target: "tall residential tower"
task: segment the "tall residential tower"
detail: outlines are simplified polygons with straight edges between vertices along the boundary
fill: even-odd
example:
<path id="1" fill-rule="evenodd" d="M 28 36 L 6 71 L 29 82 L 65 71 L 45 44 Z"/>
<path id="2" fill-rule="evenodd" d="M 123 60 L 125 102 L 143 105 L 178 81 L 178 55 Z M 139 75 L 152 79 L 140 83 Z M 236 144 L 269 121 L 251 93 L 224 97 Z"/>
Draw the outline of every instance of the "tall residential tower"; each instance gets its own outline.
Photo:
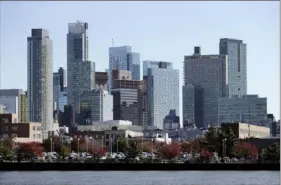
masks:
<path id="1" fill-rule="evenodd" d="M 160 62 L 144 61 L 144 66 L 147 66 L 146 71 L 144 69 L 144 78 L 147 84 L 147 100 L 148 126 L 152 126 L 161 129 L 163 129 L 164 124 L 164 120 L 167 115 L 169 115 L 170 111 L 174 111 L 176 115 L 179 115 L 179 71 L 172 68 L 172 63 L 168 62 Z"/>
<path id="2" fill-rule="evenodd" d="M 34 122 L 42 122 L 42 130 L 43 138 L 48 138 L 48 131 L 53 131 L 53 74 L 52 47 L 52 41 L 49 37 L 49 32 L 44 29 L 32 29 L 31 33 L 31 37 L 27 38 L 28 46 L 27 44 L 28 59 L 27 63 L 28 75 L 28 105 L 29 121 Z"/>

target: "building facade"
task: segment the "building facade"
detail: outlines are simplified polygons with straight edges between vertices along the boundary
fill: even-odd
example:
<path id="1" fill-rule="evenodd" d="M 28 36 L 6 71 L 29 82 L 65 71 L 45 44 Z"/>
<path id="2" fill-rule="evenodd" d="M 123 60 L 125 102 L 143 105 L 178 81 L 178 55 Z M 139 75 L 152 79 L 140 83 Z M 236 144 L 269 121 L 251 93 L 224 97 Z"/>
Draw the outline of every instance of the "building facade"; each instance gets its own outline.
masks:
<path id="1" fill-rule="evenodd" d="M 119 47 L 110 47 L 109 50 L 109 88 L 111 91 L 112 77 L 112 70 L 124 70 L 131 71 L 133 79 L 136 80 L 140 80 L 140 70 L 139 72 L 140 66 L 140 57 L 139 53 L 132 52 L 131 46 L 121 46 Z"/>
<path id="2" fill-rule="evenodd" d="M 266 138 L 270 137 L 270 128 L 266 127 L 259 126 L 253 125 L 246 123 L 237 122 L 235 123 L 222 123 L 221 126 L 223 128 L 231 128 L 234 134 L 237 138 L 242 138 L 240 139 L 253 137 L 256 138 Z"/>
<path id="3" fill-rule="evenodd" d="M 47 137 L 49 131 L 53 131 L 53 74 L 52 47 L 52 41 L 49 37 L 49 32 L 44 29 L 32 29 L 31 37 L 27 38 L 28 43 L 27 47 L 28 57 L 28 81 L 28 103 L 29 121 L 34 122 L 38 122 L 42 123 L 43 135 L 44 138 Z"/>
<path id="4" fill-rule="evenodd" d="M 201 55 L 199 47 L 195 47 L 195 51 L 193 55 L 184 57 L 184 76 L 183 99 L 183 119 L 186 120 L 186 119 L 195 120 L 195 124 L 201 127 L 208 127 L 208 125 L 218 125 L 218 100 L 219 98 L 227 96 L 227 56 L 223 55 Z M 194 115 L 201 115 L 203 110 L 204 118 L 200 118 Z M 198 106 L 193 105 L 196 99 L 199 101 Z M 200 93 L 194 93 L 194 88 L 197 90 L 195 91 L 200 91 Z M 189 85 L 195 86 L 190 88 L 185 87 Z M 205 120 L 196 120 L 197 118 Z M 203 97 L 200 101 L 200 96 Z"/>
<path id="5" fill-rule="evenodd" d="M 108 89 L 108 73 L 106 72 L 95 72 L 95 81 L 96 87 L 99 86 L 99 87 L 101 86 L 107 89 Z"/>
<path id="6" fill-rule="evenodd" d="M 228 57 L 228 64 L 227 68 L 228 80 L 228 96 L 231 97 L 234 95 L 240 96 L 240 97 L 247 94 L 247 48 L 245 42 L 244 44 L 242 40 L 224 38 L 220 39 L 219 48 L 219 53 L 222 55 L 227 55 Z"/>
<path id="7" fill-rule="evenodd" d="M 234 96 L 230 98 L 219 98 L 218 103 L 219 101 L 218 111 L 219 123 L 236 122 L 245 122 L 250 124 L 264 126 L 268 126 L 267 123 L 267 98 L 261 98 L 257 96 L 259 95 L 243 95 L 242 97 Z"/>
<path id="8" fill-rule="evenodd" d="M 14 139 L 15 142 L 42 142 L 42 138 L 41 123 L 27 122 L 18 122 L 17 117 L 15 114 L 4 114 L 0 115 L 0 138 L 5 140 L 6 139 Z"/>
<path id="9" fill-rule="evenodd" d="M 27 93 L 25 92 L 21 89 L 1 89 L 0 92 L 0 104 L 4 105 L 7 113 L 16 114 L 17 114 L 18 118 L 21 122 L 26 122 L 28 121 L 27 106 Z"/>
<path id="10" fill-rule="evenodd" d="M 68 100 L 68 104 L 73 106 L 76 113 L 79 114 L 79 102 L 80 102 L 79 98 L 83 91 L 89 91 L 94 88 L 95 82 L 95 77 L 94 73 L 95 69 L 95 64 L 88 60 L 88 23 L 84 22 L 77 21 L 76 23 L 68 23 L 67 46 L 67 75 L 68 97 L 67 95 Z"/>
<path id="11" fill-rule="evenodd" d="M 183 98 L 182 101 L 183 117 L 185 122 L 187 121 L 188 122 L 191 124 L 192 124 L 198 128 L 204 127 L 204 89 L 199 86 L 195 86 L 191 84 L 188 84 L 183 86 L 182 91 Z"/>
<path id="12" fill-rule="evenodd" d="M 67 104 L 67 91 L 63 91 L 59 93 L 58 107 L 59 111 L 64 112 L 64 106 L 68 105 Z"/>
<path id="13" fill-rule="evenodd" d="M 20 94 L 19 99 L 19 121 L 24 123 L 29 122 L 28 115 L 28 100 L 27 91 L 26 91 L 22 94 Z"/>
<path id="14" fill-rule="evenodd" d="M 108 93 L 109 92 L 103 89 L 94 89 L 90 91 L 84 91 L 81 96 L 80 101 L 80 116 L 82 116 L 80 120 L 81 120 L 80 123 L 83 124 L 87 123 L 90 124 L 93 122 L 98 121 L 102 121 L 113 120 L 113 99 L 112 95 Z"/>
<path id="15" fill-rule="evenodd" d="M 170 110 L 175 110 L 177 116 L 179 113 L 179 70 L 171 68 L 172 64 L 168 62 L 158 62 L 158 67 L 155 66 L 150 68 L 150 67 L 147 68 L 147 72 L 144 73 L 147 74 L 146 80 L 147 82 L 147 106 L 148 126 L 152 126 L 163 130 L 163 121 L 168 114 L 169 114 Z M 153 66 L 152 64 L 148 64 L 148 66 Z"/>

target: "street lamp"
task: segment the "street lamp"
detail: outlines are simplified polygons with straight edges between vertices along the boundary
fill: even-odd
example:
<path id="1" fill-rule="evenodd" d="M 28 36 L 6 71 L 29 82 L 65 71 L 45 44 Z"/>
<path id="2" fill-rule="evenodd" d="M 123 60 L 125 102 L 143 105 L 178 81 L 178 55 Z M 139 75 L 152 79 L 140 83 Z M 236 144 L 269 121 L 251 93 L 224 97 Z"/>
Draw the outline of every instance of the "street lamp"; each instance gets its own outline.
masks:
<path id="1" fill-rule="evenodd" d="M 88 137 L 84 138 L 86 139 L 86 152 L 88 155 Z"/>
<path id="2" fill-rule="evenodd" d="M 14 146 L 16 138 L 14 137 L 12 140 L 12 162 L 14 159 L 14 154 L 15 156 L 14 152 L 15 154 L 14 150 Z"/>
<path id="3" fill-rule="evenodd" d="M 119 149 L 118 148 L 119 136 L 120 135 L 117 135 L 116 144 L 116 150 L 117 154 Z"/>
<path id="4" fill-rule="evenodd" d="M 0 140 L 1 142 L 1 148 L 3 148 L 3 140 L 2 136 Z"/>
<path id="5" fill-rule="evenodd" d="M 50 137 L 50 152 L 52 152 L 52 145 L 53 147 L 52 142 L 52 137 Z"/>
<path id="6" fill-rule="evenodd" d="M 96 134 L 93 138 L 93 150 L 95 154 L 95 140 Z"/>
<path id="7" fill-rule="evenodd" d="M 72 152 L 71 145 L 73 138 L 71 136 L 69 139 L 69 146 L 70 152 Z"/>
<path id="8" fill-rule="evenodd" d="M 80 138 L 78 138 L 77 141 L 77 153 L 79 157 L 79 144 Z"/>
<path id="9" fill-rule="evenodd" d="M 110 152 L 112 155 L 112 137 L 110 137 Z"/>
<path id="10" fill-rule="evenodd" d="M 91 153 L 93 151 L 92 140 L 94 138 L 90 137 L 89 140 L 90 138 L 91 149 Z"/>
<path id="11" fill-rule="evenodd" d="M 102 142 L 102 151 L 104 148 L 104 138 L 105 137 L 101 136 Z"/>
<path id="12" fill-rule="evenodd" d="M 222 154 L 223 158 L 224 158 L 226 154 L 225 155 L 226 151 L 225 149 L 226 147 L 226 138 L 224 138 L 222 142 L 223 146 L 222 147 Z"/>

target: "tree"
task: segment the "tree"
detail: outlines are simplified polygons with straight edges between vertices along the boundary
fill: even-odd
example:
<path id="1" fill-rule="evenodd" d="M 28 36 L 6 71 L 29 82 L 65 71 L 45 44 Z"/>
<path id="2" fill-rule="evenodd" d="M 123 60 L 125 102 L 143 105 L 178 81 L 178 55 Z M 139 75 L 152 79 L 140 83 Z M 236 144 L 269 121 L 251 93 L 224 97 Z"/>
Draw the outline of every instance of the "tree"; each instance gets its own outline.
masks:
<path id="1" fill-rule="evenodd" d="M 213 157 L 213 152 L 209 152 L 208 150 L 204 149 L 203 148 L 200 152 L 200 158 L 202 162 L 206 162 L 206 163 L 210 162 L 212 155 Z"/>
<path id="2" fill-rule="evenodd" d="M 123 138 L 119 138 L 121 139 L 116 140 L 115 144 L 113 144 L 113 148 L 112 146 L 114 152 L 117 152 L 118 149 L 118 152 L 124 152 L 124 153 L 128 151 L 128 142 Z"/>
<path id="3" fill-rule="evenodd" d="M 257 147 L 248 142 L 238 142 L 235 146 L 234 151 L 237 157 L 244 158 L 245 158 L 245 160 L 252 157 L 256 157 L 258 153 L 258 151 Z"/>
<path id="4" fill-rule="evenodd" d="M 2 155 L 4 159 L 10 158 L 8 157 L 12 155 L 12 151 L 7 147 L 3 146 L 4 147 L 0 147 L 0 155 Z"/>
<path id="5" fill-rule="evenodd" d="M 176 143 L 171 143 L 173 144 L 166 145 L 161 148 L 159 152 L 160 152 L 161 156 L 166 159 L 169 159 L 170 160 L 175 158 L 179 156 L 180 154 L 180 145 Z"/>
<path id="6" fill-rule="evenodd" d="M 70 150 L 67 146 L 63 145 L 62 145 L 60 153 L 60 157 L 61 155 L 63 159 L 69 155 L 70 151 Z"/>
<path id="7" fill-rule="evenodd" d="M 129 146 L 127 150 L 127 156 L 130 158 L 134 158 L 138 156 L 140 154 L 141 150 L 141 149 L 138 143 L 134 141 L 135 142 L 131 142 L 130 141 Z"/>
<path id="8" fill-rule="evenodd" d="M 204 134 L 204 138 L 203 142 L 201 142 L 204 148 L 209 151 L 212 152 L 217 152 L 218 148 L 218 142 L 219 138 L 218 140 L 219 129 L 214 127 L 210 127 L 206 133 Z"/>
<path id="9" fill-rule="evenodd" d="M 271 145 L 264 150 L 264 158 L 267 160 L 275 163 L 280 161 L 280 143 L 278 142 L 276 143 L 275 143 Z"/>
<path id="10" fill-rule="evenodd" d="M 62 145 L 62 143 L 60 137 L 56 136 L 53 136 L 51 140 L 51 138 L 43 140 L 42 146 L 43 146 L 46 152 L 50 152 L 51 150 L 51 144 L 52 146 L 52 152 L 55 152 L 60 153 Z"/>
<path id="11" fill-rule="evenodd" d="M 192 153 L 192 148 L 193 150 L 192 144 L 189 142 L 184 142 L 180 144 L 180 148 L 181 152 L 186 153 Z"/>
<path id="12" fill-rule="evenodd" d="M 226 127 L 228 128 L 223 128 L 216 134 L 218 134 L 217 151 L 219 156 L 223 156 L 223 150 L 225 150 L 225 155 L 231 157 L 235 156 L 234 155 L 234 149 L 236 142 L 237 144 L 237 139 L 232 130 L 230 127 Z"/>
<path id="13" fill-rule="evenodd" d="M 40 143 L 36 142 L 31 142 L 27 143 L 17 143 L 18 149 L 18 153 L 23 154 L 24 157 L 28 158 L 37 157 L 41 157 L 44 150 L 44 149 L 41 145 Z"/>

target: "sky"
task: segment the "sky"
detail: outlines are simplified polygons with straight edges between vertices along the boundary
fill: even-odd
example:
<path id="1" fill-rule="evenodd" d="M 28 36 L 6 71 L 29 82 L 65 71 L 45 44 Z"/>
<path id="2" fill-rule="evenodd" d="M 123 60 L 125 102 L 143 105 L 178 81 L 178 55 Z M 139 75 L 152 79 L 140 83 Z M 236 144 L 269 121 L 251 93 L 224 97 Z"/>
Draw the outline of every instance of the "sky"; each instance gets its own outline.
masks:
<path id="1" fill-rule="evenodd" d="M 280 116 L 280 57 L 280 26 L 279 1 L 273 2 L 234 2 L 230 1 L 220 2 L 176 2 L 172 1 L 160 2 L 82 2 L 0 2 L 0 3 L 1 88 L 18 88 L 27 89 L 27 38 L 31 33 L 31 28 L 43 28 L 49 30 L 50 37 L 53 41 L 53 68 L 55 72 L 60 67 L 66 68 L 66 36 L 68 29 L 68 24 L 78 21 L 89 22 L 89 59 L 95 62 L 97 71 L 105 71 L 109 64 L 108 48 L 112 46 L 112 39 L 114 39 L 114 46 L 131 45 L 133 52 L 140 52 L 141 61 L 145 60 L 168 61 L 173 63 L 174 67 L 180 71 L 180 85 L 183 81 L 182 75 L 184 55 L 193 55 L 193 46 L 201 46 L 201 54 L 219 54 L 219 38 L 233 38 L 243 40 L 247 45 L 248 94 L 257 94 L 261 97 L 268 97 L 268 113 L 273 113 L 278 120 Z"/>

